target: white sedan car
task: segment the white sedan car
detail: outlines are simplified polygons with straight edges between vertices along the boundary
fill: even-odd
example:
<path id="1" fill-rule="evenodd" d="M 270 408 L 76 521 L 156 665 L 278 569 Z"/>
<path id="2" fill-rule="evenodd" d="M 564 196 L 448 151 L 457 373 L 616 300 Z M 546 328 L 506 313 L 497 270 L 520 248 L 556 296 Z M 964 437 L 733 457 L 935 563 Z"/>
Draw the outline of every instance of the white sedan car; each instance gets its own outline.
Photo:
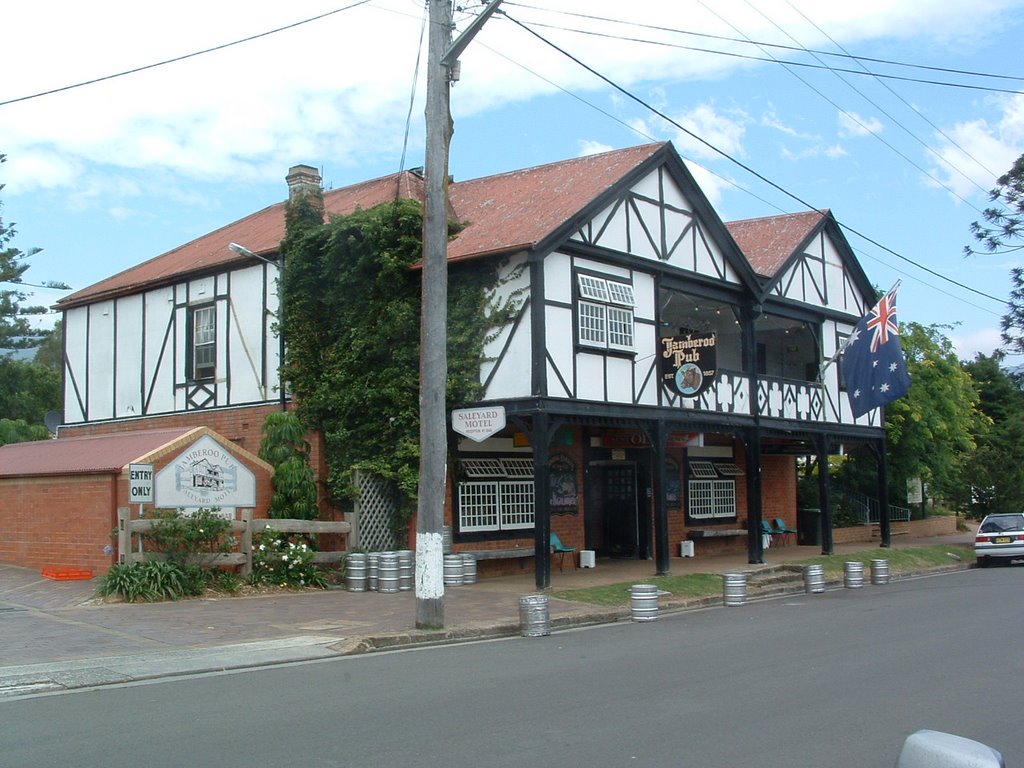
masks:
<path id="1" fill-rule="evenodd" d="M 1015 559 L 1024 559 L 1024 513 L 999 513 L 987 515 L 983 520 L 976 535 L 975 550 L 978 565 L 983 567 L 996 560 L 1000 560 L 1007 563 Z"/>

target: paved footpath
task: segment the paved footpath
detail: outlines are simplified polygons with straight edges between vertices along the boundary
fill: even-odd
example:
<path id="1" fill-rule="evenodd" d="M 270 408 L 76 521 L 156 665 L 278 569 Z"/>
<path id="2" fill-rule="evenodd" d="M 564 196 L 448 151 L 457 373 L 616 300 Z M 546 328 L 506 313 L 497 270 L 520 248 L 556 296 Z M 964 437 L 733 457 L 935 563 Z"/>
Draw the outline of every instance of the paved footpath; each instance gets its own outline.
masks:
<path id="1" fill-rule="evenodd" d="M 444 600 L 445 630 L 415 630 L 416 600 L 412 591 L 392 593 L 324 591 L 144 604 L 108 603 L 95 598 L 96 581 L 53 581 L 41 577 L 38 571 L 0 564 L 0 697 L 124 682 L 156 677 L 333 657 L 418 643 L 437 643 L 519 635 L 519 598 L 535 593 L 532 569 L 519 576 L 481 579 L 477 584 L 447 588 Z M 553 570 L 553 590 L 613 583 L 641 583 L 654 575 L 653 561 L 600 561 L 595 569 Z M 629 608 L 610 609 L 548 597 L 551 629 L 629 620 Z M 719 574 L 763 568 L 748 565 L 742 555 L 671 559 L 672 574 L 699 572 Z M 768 566 L 815 556 L 818 548 L 792 545 L 767 551 Z M 973 542 L 973 534 L 894 542 L 894 547 Z M 678 610 L 720 603 L 721 597 L 685 602 L 664 596 L 661 610 Z M 875 544 L 837 545 L 836 554 L 871 549 Z M 951 560 L 950 567 L 968 567 L 970 563 Z"/>

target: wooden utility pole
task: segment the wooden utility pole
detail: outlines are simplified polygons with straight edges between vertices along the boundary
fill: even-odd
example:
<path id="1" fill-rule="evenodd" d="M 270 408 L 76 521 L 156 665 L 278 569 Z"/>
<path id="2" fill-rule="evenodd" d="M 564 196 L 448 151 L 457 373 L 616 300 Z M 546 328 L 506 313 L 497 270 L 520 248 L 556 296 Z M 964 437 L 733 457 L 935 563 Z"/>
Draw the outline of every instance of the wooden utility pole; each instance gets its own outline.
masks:
<path id="1" fill-rule="evenodd" d="M 416 598 L 416 627 L 421 628 L 440 628 L 444 626 L 443 539 L 447 451 L 447 417 L 445 396 L 447 375 L 447 251 L 448 225 L 448 162 L 452 124 L 450 112 L 450 88 L 459 55 L 502 0 L 493 0 L 452 46 L 452 0 L 429 0 L 429 24 L 427 78 L 425 188 L 426 199 L 423 232 L 420 398 L 420 473 L 418 491 L 415 586 Z"/>

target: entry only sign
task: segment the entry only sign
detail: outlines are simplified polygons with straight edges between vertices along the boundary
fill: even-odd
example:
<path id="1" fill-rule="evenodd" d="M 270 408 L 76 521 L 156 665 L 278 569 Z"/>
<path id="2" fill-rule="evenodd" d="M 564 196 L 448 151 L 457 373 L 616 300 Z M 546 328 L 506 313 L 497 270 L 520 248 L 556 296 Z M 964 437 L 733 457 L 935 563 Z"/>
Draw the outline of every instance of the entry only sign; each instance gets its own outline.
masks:
<path id="1" fill-rule="evenodd" d="M 151 503 L 153 499 L 154 473 L 152 464 L 129 464 L 130 503 Z"/>

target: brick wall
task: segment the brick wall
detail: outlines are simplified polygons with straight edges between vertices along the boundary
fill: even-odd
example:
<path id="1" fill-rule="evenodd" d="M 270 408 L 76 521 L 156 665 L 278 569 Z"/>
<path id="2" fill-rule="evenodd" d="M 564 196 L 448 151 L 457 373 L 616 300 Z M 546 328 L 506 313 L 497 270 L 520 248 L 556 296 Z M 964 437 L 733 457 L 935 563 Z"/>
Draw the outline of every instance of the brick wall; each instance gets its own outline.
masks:
<path id="1" fill-rule="evenodd" d="M 87 475 L 70 475 L 0 478 L 0 562 L 31 568 L 59 565 L 92 568 L 97 575 L 103 575 L 117 560 L 116 543 L 117 507 L 130 507 L 134 516 L 138 514 L 138 504 L 130 504 L 129 478 L 125 475 L 96 473 Z M 257 503 L 255 517 L 265 517 L 272 492 L 270 474 L 262 463 L 233 451 L 235 458 L 255 474 Z M 187 443 L 152 461 L 157 474 L 189 448 Z M 152 505 L 145 505 L 145 509 L 152 510 Z"/>
<path id="2" fill-rule="evenodd" d="M 923 537 L 951 535 L 956 533 L 956 516 L 933 516 L 926 519 L 891 523 L 891 532 L 896 542 L 900 536 Z M 877 541 L 880 539 L 879 526 L 875 525 L 862 525 L 833 529 L 833 544 Z"/>
<path id="3" fill-rule="evenodd" d="M 268 415 L 280 411 L 277 403 L 244 407 L 211 409 L 158 416 L 123 419 L 85 424 L 69 425 L 60 428 L 59 437 L 69 437 L 112 434 L 150 429 L 208 427 L 250 453 L 258 454 L 261 440 L 263 423 Z M 319 432 L 311 432 L 306 436 L 311 446 L 311 464 L 319 493 L 321 518 L 325 520 L 343 520 L 343 513 L 331 505 L 325 484 L 327 473 L 324 438 Z"/>
<path id="4" fill-rule="evenodd" d="M 74 566 L 93 569 L 102 575 L 114 561 L 114 555 L 103 552 L 105 547 L 114 547 L 117 540 L 111 537 L 116 525 L 115 475 L 86 475 L 82 476 L 15 478 L 0 478 L 0 561 L 25 567 L 38 568 L 56 565 Z"/>

